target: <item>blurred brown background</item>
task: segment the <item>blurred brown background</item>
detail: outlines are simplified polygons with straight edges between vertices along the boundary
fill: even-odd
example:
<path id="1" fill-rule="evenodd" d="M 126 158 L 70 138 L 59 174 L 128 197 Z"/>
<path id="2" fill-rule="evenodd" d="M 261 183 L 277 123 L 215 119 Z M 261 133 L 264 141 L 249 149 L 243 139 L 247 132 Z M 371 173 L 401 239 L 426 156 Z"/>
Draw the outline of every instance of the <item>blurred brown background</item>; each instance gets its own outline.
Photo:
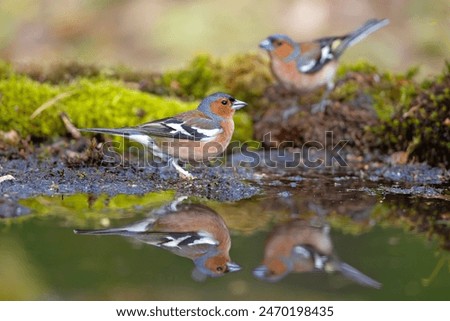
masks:
<path id="1" fill-rule="evenodd" d="M 19 65 L 34 63 L 47 65 L 57 62 L 76 61 L 106 65 L 119 64 L 150 71 L 159 71 L 183 66 L 195 53 L 206 52 L 221 56 L 248 51 L 258 51 L 258 43 L 271 33 L 285 33 L 297 40 L 307 40 L 323 36 L 344 34 L 353 30 L 370 18 L 389 18 L 392 23 L 349 50 L 341 59 L 346 62 L 361 58 L 367 59 L 386 69 L 402 71 L 414 65 L 421 66 L 422 75 L 432 74 L 442 69 L 445 59 L 449 59 L 450 45 L 450 3 L 446 0 L 383 0 L 379 1 L 357 0 L 226 0 L 205 0 L 199 1 L 183 0 L 0 0 L 0 59 L 6 59 Z"/>

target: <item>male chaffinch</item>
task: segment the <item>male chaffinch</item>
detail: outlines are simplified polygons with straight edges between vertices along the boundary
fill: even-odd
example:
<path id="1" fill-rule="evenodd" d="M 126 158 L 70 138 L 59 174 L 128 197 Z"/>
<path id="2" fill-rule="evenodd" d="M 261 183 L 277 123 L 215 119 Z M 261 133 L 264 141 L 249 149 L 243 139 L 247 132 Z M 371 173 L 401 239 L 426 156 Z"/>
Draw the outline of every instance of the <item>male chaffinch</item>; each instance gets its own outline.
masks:
<path id="1" fill-rule="evenodd" d="M 328 272 L 339 272 L 346 277 L 364 286 L 376 288 L 380 288 L 381 284 L 349 265 L 339 260 L 334 252 L 332 243 L 329 234 L 329 225 L 316 225 L 301 219 L 296 219 L 278 226 L 274 228 L 267 240 L 265 246 L 263 264 L 254 269 L 253 273 L 255 277 L 266 281 L 275 282 L 280 280 L 290 273 L 300 273 L 317 271 Z"/>
<path id="2" fill-rule="evenodd" d="M 221 216 L 207 206 L 197 204 L 181 203 L 186 197 L 181 197 L 165 206 L 153 211 L 149 218 L 122 227 L 96 230 L 73 230 L 77 234 L 100 235 L 118 235 L 130 237 L 142 242 L 167 250 L 173 254 L 191 259 L 194 263 L 195 267 L 192 273 L 193 278 L 197 280 L 203 280 L 207 277 L 219 277 L 226 273 L 239 271 L 241 267 L 230 259 L 229 252 L 231 245 L 231 238 L 227 227 Z"/>
<path id="3" fill-rule="evenodd" d="M 326 84 L 326 90 L 320 104 L 313 108 L 312 112 L 324 111 L 326 106 L 326 99 L 334 87 L 334 77 L 337 69 L 338 59 L 347 48 L 357 43 L 375 31 L 385 26 L 389 23 L 388 19 L 371 19 L 359 28 L 351 33 L 343 36 L 335 36 L 317 39 L 307 42 L 296 42 L 287 36 L 282 34 L 275 34 L 268 37 L 258 45 L 269 52 L 272 72 L 277 79 L 287 90 L 299 93 L 303 93 L 312 91 Z"/>
<path id="4" fill-rule="evenodd" d="M 207 160 L 223 152 L 230 142 L 234 129 L 233 115 L 235 111 L 248 105 L 227 94 L 218 92 L 204 98 L 197 109 L 166 118 L 148 122 L 138 126 L 113 129 L 101 128 L 95 128 L 79 129 L 83 131 L 116 135 L 126 137 L 149 147 L 154 155 L 162 159 L 168 159 L 183 178 L 195 178 L 179 165 L 177 161 L 194 161 L 199 162 Z"/>

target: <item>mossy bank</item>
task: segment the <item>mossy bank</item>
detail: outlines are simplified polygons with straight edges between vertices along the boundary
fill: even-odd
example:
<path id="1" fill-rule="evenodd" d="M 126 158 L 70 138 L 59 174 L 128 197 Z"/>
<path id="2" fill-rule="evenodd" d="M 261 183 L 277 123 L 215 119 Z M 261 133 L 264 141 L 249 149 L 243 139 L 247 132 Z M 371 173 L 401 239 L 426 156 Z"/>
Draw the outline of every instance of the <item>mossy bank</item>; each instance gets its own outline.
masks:
<path id="1" fill-rule="evenodd" d="M 348 141 L 346 148 L 353 155 L 381 154 L 389 156 L 393 155 L 403 163 L 412 161 L 427 162 L 431 165 L 449 167 L 450 143 L 450 120 L 448 116 L 450 100 L 450 65 L 446 63 L 441 74 L 421 81 L 416 81 L 417 67 L 403 74 L 397 74 L 379 70 L 371 64 L 364 62 L 341 66 L 337 75 L 337 86 L 330 97 L 331 101 L 325 113 L 316 115 L 310 113 L 311 105 L 320 98 L 320 92 L 309 96 L 293 96 L 274 84 L 265 57 L 258 54 L 250 53 L 219 60 L 207 54 L 196 56 L 184 69 L 168 71 L 162 74 L 137 72 L 124 67 L 106 68 L 75 63 L 58 65 L 47 68 L 32 66 L 17 71 L 5 62 L 0 62 L 0 131 L 16 130 L 22 138 L 29 136 L 40 141 L 68 135 L 60 114 L 66 113 L 76 127 L 116 127 L 137 124 L 195 108 L 201 98 L 215 91 L 225 91 L 249 103 L 249 107 L 235 116 L 236 128 L 234 139 L 242 142 L 254 140 L 270 145 L 291 141 L 294 147 L 303 147 L 310 142 L 322 142 L 325 131 L 333 131 L 335 138 Z M 298 102 L 299 111 L 285 119 L 283 112 L 291 107 L 294 101 Z M 273 142 L 265 141 L 269 132 Z"/>
<path id="2" fill-rule="evenodd" d="M 447 62 L 441 74 L 420 81 L 416 80 L 418 68 L 414 68 L 403 74 L 381 71 L 365 61 L 341 66 L 337 74 L 336 85 L 325 112 L 316 114 L 310 113 L 311 105 L 320 100 L 320 91 L 311 95 L 296 96 L 278 87 L 270 74 L 266 57 L 252 52 L 223 59 L 218 59 L 206 54 L 195 57 L 184 69 L 168 71 L 162 74 L 132 71 L 122 66 L 111 68 L 83 65 L 77 63 L 57 65 L 49 67 L 31 66 L 17 70 L 4 62 L 0 62 L 0 145 L 5 150 L 11 145 L 8 133 L 15 131 L 23 143 L 16 150 L 28 151 L 22 145 L 33 146 L 40 143 L 53 143 L 62 137 L 71 137 L 62 115 L 76 127 L 117 127 L 133 125 L 164 117 L 195 108 L 202 97 L 216 91 L 227 92 L 249 103 L 248 108 L 235 114 L 236 130 L 233 139 L 240 142 L 254 142 L 251 146 L 265 147 L 282 145 L 295 149 L 309 147 L 310 142 L 323 144 L 327 132 L 332 132 L 335 140 L 347 142 L 341 152 L 348 159 L 364 162 L 382 162 L 388 164 L 399 164 L 425 162 L 432 166 L 449 168 L 450 142 L 450 121 L 448 114 L 450 99 L 450 66 Z M 293 105 L 299 108 L 292 114 L 288 114 Z M 9 150 L 4 156 L 14 158 Z"/>

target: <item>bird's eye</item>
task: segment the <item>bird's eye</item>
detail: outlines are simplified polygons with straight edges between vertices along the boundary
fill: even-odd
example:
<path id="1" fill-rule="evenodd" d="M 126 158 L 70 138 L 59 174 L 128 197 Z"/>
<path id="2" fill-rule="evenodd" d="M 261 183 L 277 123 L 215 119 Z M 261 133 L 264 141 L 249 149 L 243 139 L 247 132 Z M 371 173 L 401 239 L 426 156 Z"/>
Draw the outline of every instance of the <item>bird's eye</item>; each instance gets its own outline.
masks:
<path id="1" fill-rule="evenodd" d="M 222 272 L 223 271 L 223 267 L 221 266 L 219 266 L 215 269 L 219 272 Z"/>
<path id="2" fill-rule="evenodd" d="M 222 106 L 223 105 L 227 105 L 228 104 L 228 100 L 225 100 L 225 99 L 221 101 Z"/>
<path id="3" fill-rule="evenodd" d="M 280 46 L 284 43 L 281 41 L 277 41 L 276 44 L 276 46 Z"/>

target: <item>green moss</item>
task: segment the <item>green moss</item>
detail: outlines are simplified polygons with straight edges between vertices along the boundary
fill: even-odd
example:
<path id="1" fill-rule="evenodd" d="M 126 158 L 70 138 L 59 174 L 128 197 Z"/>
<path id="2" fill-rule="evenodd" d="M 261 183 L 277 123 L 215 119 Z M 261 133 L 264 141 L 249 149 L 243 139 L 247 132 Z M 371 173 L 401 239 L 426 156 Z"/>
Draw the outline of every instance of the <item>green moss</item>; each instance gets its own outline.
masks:
<path id="1" fill-rule="evenodd" d="M 337 100 L 342 100 L 344 99 L 348 101 L 356 98 L 356 97 L 360 90 L 360 88 L 357 82 L 355 81 L 350 80 L 342 83 L 334 89 L 332 93 L 331 94 L 331 98 Z"/>
<path id="2" fill-rule="evenodd" d="M 60 118 L 60 113 L 65 112 L 77 127 L 120 127 L 140 124 L 144 122 L 166 117 L 182 112 L 196 108 L 199 102 L 183 102 L 176 98 L 163 97 L 128 88 L 124 83 L 118 80 L 106 79 L 101 77 L 83 78 L 74 81 L 69 84 L 53 85 L 38 82 L 24 76 L 13 74 L 0 80 L 0 112 L 3 116 L 0 120 L 0 130 L 5 131 L 14 129 L 22 136 L 30 136 L 38 138 L 46 138 L 66 135 L 66 130 Z M 246 140 L 252 138 L 252 124 L 249 116 L 239 112 L 235 119 L 236 129 L 234 140 Z M 31 117 L 35 111 L 43 107 L 45 107 L 37 116 Z"/>
<path id="3" fill-rule="evenodd" d="M 65 101 L 61 103 L 61 111 L 65 111 L 71 118 L 74 123 L 81 127 L 120 127 L 124 126 L 137 125 L 143 122 L 166 117 L 175 114 L 196 108 L 197 103 L 185 103 L 173 98 L 165 98 L 154 95 L 147 94 L 140 91 L 126 88 L 121 82 L 108 80 L 101 80 L 95 81 L 83 79 L 75 84 L 66 88 L 70 91 L 75 91 L 75 94 Z"/>
<path id="4" fill-rule="evenodd" d="M 139 214 L 147 215 L 150 210 L 158 207 L 172 200 L 175 193 L 171 191 L 160 192 L 154 193 L 150 193 L 142 196 L 132 195 L 119 195 L 112 197 L 105 195 L 100 195 L 96 197 L 84 194 L 66 195 L 64 199 L 44 196 L 21 200 L 21 204 L 29 208 L 33 208 L 34 213 L 40 217 L 55 216 L 60 217 L 69 222 L 74 226 L 81 226 L 92 225 L 99 226 L 103 223 L 108 223 L 110 219 L 127 217 L 131 212 L 133 216 Z M 30 215 L 21 217 L 22 220 L 27 220 L 35 215 Z"/>
<path id="5" fill-rule="evenodd" d="M 189 97 L 199 99 L 215 91 L 225 91 L 221 81 L 222 68 L 223 68 L 222 64 L 211 56 L 206 54 L 196 56 L 185 69 L 174 71 L 165 72 L 161 79 L 163 87 L 164 85 L 170 94 L 183 97 Z"/>
<path id="6" fill-rule="evenodd" d="M 372 75 L 378 72 L 378 70 L 376 66 L 364 60 L 360 60 L 356 62 L 351 64 L 340 64 L 337 71 L 336 76 L 339 78 L 343 78 L 346 74 L 350 72 L 354 72 L 363 74 L 367 74 Z"/>
<path id="7" fill-rule="evenodd" d="M 277 96 L 266 89 L 274 83 L 266 56 L 253 53 L 246 53 L 219 60 L 207 54 L 198 55 L 184 68 L 159 74 L 137 72 L 124 67 L 102 68 L 77 64 L 67 64 L 48 69 L 24 70 L 21 75 L 0 60 L 0 112 L 4 115 L 0 121 L 0 130 L 16 129 L 21 135 L 42 138 L 65 135 L 66 131 L 60 119 L 59 113 L 65 112 L 77 127 L 118 127 L 137 124 L 195 108 L 202 98 L 215 91 L 223 91 L 249 103 L 248 107 L 236 114 L 235 140 L 246 141 L 253 137 L 251 118 L 260 119 L 260 114 L 279 103 L 270 99 Z M 379 125 L 366 126 L 362 145 L 386 152 L 409 151 L 420 160 L 428 161 L 432 164 L 449 163 L 442 155 L 448 152 L 449 125 L 444 121 L 448 118 L 450 89 L 449 80 L 450 68 L 448 62 L 442 74 L 419 83 L 415 79 L 419 68 L 414 67 L 402 74 L 380 71 L 371 63 L 359 61 L 353 64 L 341 65 L 338 69 L 336 87 L 330 96 L 332 100 L 358 107 L 362 100 L 369 109 L 372 105 L 379 120 Z M 33 119 L 29 117 L 40 107 L 44 110 Z"/>
<path id="8" fill-rule="evenodd" d="M 417 93 L 417 85 L 413 79 L 418 72 L 418 68 L 414 67 L 409 70 L 404 74 L 396 74 L 384 71 L 379 71 L 376 66 L 368 62 L 362 60 L 350 65 L 348 64 L 341 65 L 338 69 L 337 74 L 337 85 L 332 94 L 333 99 L 345 102 L 349 102 L 357 98 L 358 95 L 363 94 L 371 98 L 373 103 L 373 107 L 378 117 L 382 121 L 389 121 L 401 105 L 409 104 Z"/>
<path id="9" fill-rule="evenodd" d="M 260 108 L 261 101 L 266 89 L 273 81 L 268 63 L 268 61 L 260 54 L 249 53 L 245 54 L 236 55 L 224 60 L 224 72 L 222 75 L 221 81 L 226 92 L 230 93 L 239 99 L 245 101 L 250 105 L 246 108 L 251 111 L 256 110 Z"/>
<path id="10" fill-rule="evenodd" d="M 248 141 L 252 138 L 253 134 L 253 123 L 251 118 L 248 113 L 247 113 L 243 111 L 240 111 L 235 114 L 234 118 L 235 124 L 235 129 L 232 140 L 240 141 L 243 142 Z"/>
<path id="11" fill-rule="evenodd" d="M 413 80 L 418 74 L 420 70 L 421 69 L 417 66 L 413 66 L 407 70 L 405 74 L 405 78 L 409 80 Z"/>
<path id="12" fill-rule="evenodd" d="M 364 221 L 358 222 L 353 219 L 349 216 L 344 215 L 334 212 L 333 212 L 327 217 L 327 221 L 333 229 L 339 230 L 345 234 L 356 235 L 360 235 L 366 233 L 371 230 L 373 226 L 371 225 L 369 221 Z"/>
<path id="13" fill-rule="evenodd" d="M 266 59 L 262 55 L 253 53 L 247 53 L 233 56 L 222 60 L 216 59 L 209 55 L 203 54 L 196 57 L 190 62 L 186 68 L 180 70 L 167 72 L 163 74 L 159 85 L 169 94 L 185 98 L 194 98 L 199 99 L 207 95 L 217 91 L 223 91 L 249 103 L 249 109 L 257 108 L 257 104 L 259 100 L 263 95 L 265 90 L 272 80 Z"/>
<path id="14" fill-rule="evenodd" d="M 4 79 L 0 79 L 0 113 L 2 116 L 0 119 L 0 130 L 7 131 L 14 129 L 22 136 L 30 135 L 40 137 L 52 136 L 56 133 L 62 133 L 62 122 L 58 120 L 58 116 L 56 112 L 48 113 L 46 119 L 30 119 L 31 114 L 41 105 L 53 98 L 61 92 L 60 88 L 45 84 L 38 83 L 23 76 L 12 75 L 11 77 Z"/>
<path id="15" fill-rule="evenodd" d="M 0 79 L 3 79 L 11 77 L 11 76 L 14 72 L 10 64 L 9 64 L 5 62 L 0 60 Z"/>
<path id="16" fill-rule="evenodd" d="M 84 79 L 70 86 L 54 86 L 37 82 L 21 76 L 15 76 L 0 81 L 0 91 L 2 95 L 0 103 L 0 112 L 4 115 L 0 121 L 0 129 L 4 131 L 15 129 L 22 136 L 30 135 L 41 138 L 65 135 L 66 131 L 59 117 L 60 112 L 66 112 L 77 127 L 119 127 L 138 124 L 144 121 L 142 115 L 146 115 L 145 120 L 150 120 L 165 117 L 169 115 L 195 108 L 195 103 L 185 103 L 172 99 L 166 99 L 127 88 L 119 82 L 107 80 L 101 81 L 95 81 Z M 49 106 L 34 118 L 30 117 L 36 110 L 45 104 Z M 58 99 L 62 94 L 64 98 Z"/>
<path id="17" fill-rule="evenodd" d="M 410 157 L 421 161 L 425 161 L 432 165 L 437 165 L 442 164 L 447 167 L 450 162 L 449 156 L 450 150 L 447 143 L 450 139 L 450 126 L 448 126 L 448 109 L 450 105 L 450 70 L 448 62 L 443 73 L 432 79 L 425 80 L 420 84 L 413 83 L 405 78 L 396 77 L 401 82 L 397 88 L 392 89 L 399 95 L 397 104 L 391 117 L 387 118 L 383 118 L 383 126 L 371 129 L 381 139 L 378 144 L 377 148 L 387 151 L 406 151 Z"/>
<path id="18" fill-rule="evenodd" d="M 421 82 L 414 80 L 419 70 L 416 66 L 401 74 L 378 71 L 376 67 L 368 63 L 359 62 L 353 65 L 344 65 L 339 68 L 338 75 L 341 79 L 332 97 L 343 102 L 350 101 L 362 92 L 372 99 L 374 109 L 379 119 L 378 125 L 367 128 L 369 140 L 366 144 L 370 144 L 372 148 L 391 153 L 397 151 L 407 151 L 409 158 L 427 162 L 432 165 L 444 164 L 448 167 L 450 151 L 446 143 L 450 138 L 449 126 L 445 125 L 448 118 L 448 109 L 450 105 L 450 68 L 447 62 L 442 74 Z"/>

